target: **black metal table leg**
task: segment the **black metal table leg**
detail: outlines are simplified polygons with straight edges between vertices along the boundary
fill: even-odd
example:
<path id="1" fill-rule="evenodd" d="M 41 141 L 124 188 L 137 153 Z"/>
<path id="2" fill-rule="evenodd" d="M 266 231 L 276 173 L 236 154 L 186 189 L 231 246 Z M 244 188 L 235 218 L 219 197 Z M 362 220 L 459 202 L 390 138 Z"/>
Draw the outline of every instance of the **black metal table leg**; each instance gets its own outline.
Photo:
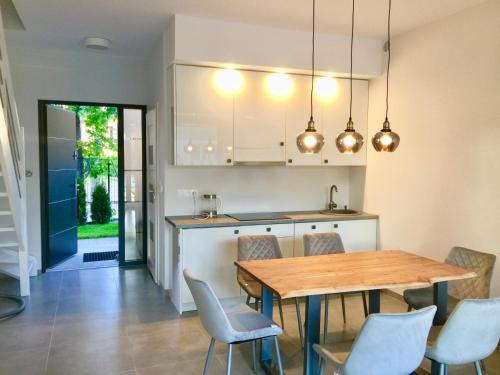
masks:
<path id="1" fill-rule="evenodd" d="M 439 375 L 440 373 L 440 365 L 439 363 L 432 360 L 431 361 L 431 375 Z"/>
<path id="2" fill-rule="evenodd" d="M 315 343 L 319 343 L 320 335 L 321 305 L 321 295 L 306 296 L 305 326 L 304 359 L 303 375 L 316 375 L 318 370 L 318 355 L 314 352 L 313 346 Z"/>
<path id="3" fill-rule="evenodd" d="M 448 295 L 447 291 L 448 287 L 448 283 L 447 280 L 442 282 L 438 282 L 434 284 L 433 303 L 437 306 L 437 310 L 434 318 L 433 325 L 444 325 L 447 319 L 447 311 Z"/>
<path id="4" fill-rule="evenodd" d="M 369 290 L 369 313 L 371 314 L 376 313 L 380 313 L 380 290 Z"/>
<path id="5" fill-rule="evenodd" d="M 266 374 L 274 374 L 276 373 L 273 368 L 272 360 L 273 346 L 274 345 L 272 337 L 261 339 L 261 364 L 262 368 Z M 269 289 L 262 285 L 262 300 L 261 304 L 262 308 L 262 314 L 266 316 L 271 319 L 273 319 L 273 293 Z"/>

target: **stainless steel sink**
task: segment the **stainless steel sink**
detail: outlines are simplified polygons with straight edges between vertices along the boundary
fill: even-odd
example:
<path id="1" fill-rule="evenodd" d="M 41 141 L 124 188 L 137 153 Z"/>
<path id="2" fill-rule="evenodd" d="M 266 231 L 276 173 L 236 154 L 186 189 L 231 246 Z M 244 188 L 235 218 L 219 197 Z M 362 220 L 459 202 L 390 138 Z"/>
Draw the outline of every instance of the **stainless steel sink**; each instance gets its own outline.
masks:
<path id="1" fill-rule="evenodd" d="M 361 214 L 361 211 L 359 211 L 348 209 L 335 209 L 331 210 L 325 210 L 319 211 L 320 214 L 331 215 L 357 215 Z"/>

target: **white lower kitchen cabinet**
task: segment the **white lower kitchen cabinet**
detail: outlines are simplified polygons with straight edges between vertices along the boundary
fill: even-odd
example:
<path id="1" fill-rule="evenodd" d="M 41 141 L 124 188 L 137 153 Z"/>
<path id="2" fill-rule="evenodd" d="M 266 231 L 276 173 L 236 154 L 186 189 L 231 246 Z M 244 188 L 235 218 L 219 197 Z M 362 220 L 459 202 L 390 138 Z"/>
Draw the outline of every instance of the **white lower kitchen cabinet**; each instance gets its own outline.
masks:
<path id="1" fill-rule="evenodd" d="M 331 221 L 300 223 L 219 227 L 176 229 L 173 233 L 173 277 L 172 290 L 170 296 L 173 303 L 180 313 L 196 309 L 192 296 L 183 277 L 182 270 L 188 267 L 195 276 L 207 281 L 223 304 L 238 301 L 244 301 L 246 295 L 242 293 L 236 279 L 236 268 L 233 263 L 237 260 L 237 245 L 238 237 L 244 235 L 276 235 L 283 257 L 303 256 L 303 234 L 310 233 L 338 232 L 342 237 L 346 252 L 368 250 L 377 250 L 377 219 L 365 219 L 363 220 Z"/>

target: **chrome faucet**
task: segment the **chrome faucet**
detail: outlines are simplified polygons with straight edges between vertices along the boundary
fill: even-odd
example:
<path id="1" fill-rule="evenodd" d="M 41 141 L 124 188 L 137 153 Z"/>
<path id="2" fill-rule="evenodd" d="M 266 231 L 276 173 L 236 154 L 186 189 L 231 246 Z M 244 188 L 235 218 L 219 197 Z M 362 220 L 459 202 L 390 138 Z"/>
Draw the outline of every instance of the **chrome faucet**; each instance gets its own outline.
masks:
<path id="1" fill-rule="evenodd" d="M 337 209 L 337 205 L 333 200 L 333 191 L 338 192 L 338 189 L 336 185 L 332 185 L 330 188 L 330 197 L 329 201 L 328 208 L 329 211 L 333 211 L 336 207 Z"/>

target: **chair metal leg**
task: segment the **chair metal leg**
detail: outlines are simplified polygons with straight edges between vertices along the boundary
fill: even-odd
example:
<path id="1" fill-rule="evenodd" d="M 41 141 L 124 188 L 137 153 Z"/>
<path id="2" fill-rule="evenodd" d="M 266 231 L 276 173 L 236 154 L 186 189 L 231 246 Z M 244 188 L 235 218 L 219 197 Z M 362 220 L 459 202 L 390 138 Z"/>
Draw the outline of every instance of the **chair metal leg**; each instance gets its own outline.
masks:
<path id="1" fill-rule="evenodd" d="M 368 315 L 368 310 L 366 296 L 366 292 L 364 291 L 362 291 L 362 296 L 364 311 L 365 319 Z"/>
<path id="2" fill-rule="evenodd" d="M 257 312 L 259 309 L 259 299 L 257 298 L 255 298 L 254 307 L 254 308 Z"/>
<path id="3" fill-rule="evenodd" d="M 481 363 L 483 361 L 477 361 L 473 364 L 475 364 L 476 374 L 478 375 L 482 375 L 483 373 Z"/>
<path id="4" fill-rule="evenodd" d="M 279 370 L 279 374 L 282 375 L 284 374 L 283 369 L 280 350 L 279 347 L 279 345 L 278 336 L 274 336 L 274 340 L 276 352 L 278 369 Z"/>
<path id="5" fill-rule="evenodd" d="M 320 361 L 319 364 L 319 375 L 323 375 L 324 373 L 325 365 L 325 361 L 321 356 L 319 360 Z"/>
<path id="6" fill-rule="evenodd" d="M 257 368 L 256 351 L 256 341 L 258 340 L 254 340 L 253 342 L 252 340 L 252 352 L 253 368 L 253 372 L 256 373 L 257 373 Z"/>
<path id="7" fill-rule="evenodd" d="M 230 375 L 231 371 L 232 352 L 232 344 L 228 344 L 227 361 L 226 375 Z"/>
<path id="8" fill-rule="evenodd" d="M 407 312 L 411 312 L 412 310 L 412 308 L 409 304 L 408 307 Z"/>
<path id="9" fill-rule="evenodd" d="M 207 375 L 208 374 L 208 370 L 210 365 L 211 359 L 213 352 L 215 342 L 215 338 L 211 338 L 207 355 L 203 372 L 203 375 Z"/>
<path id="10" fill-rule="evenodd" d="M 250 295 L 247 295 L 246 302 L 247 305 L 251 304 L 250 303 L 250 297 L 251 299 Z"/>
<path id="11" fill-rule="evenodd" d="M 303 339 L 303 331 L 301 315 L 299 300 L 298 298 L 295 298 L 296 311 L 297 317 L 299 334 L 301 346 L 303 349 L 304 344 Z"/>
<path id="12" fill-rule="evenodd" d="M 281 323 L 281 328 L 284 329 L 285 329 L 284 324 L 283 311 L 282 306 L 282 302 L 280 298 L 278 301 L 278 303 L 279 311 Z"/>
<path id="13" fill-rule="evenodd" d="M 343 316 L 343 320 L 344 324 L 346 323 L 346 319 L 345 304 L 345 300 L 343 292 L 341 295 L 342 312 Z"/>
<path id="14" fill-rule="evenodd" d="M 323 343 L 326 343 L 326 341 L 328 333 L 328 322 L 329 316 L 328 318 L 329 312 L 329 297 L 330 297 L 327 293 L 325 296 L 324 319 L 323 336 Z"/>

